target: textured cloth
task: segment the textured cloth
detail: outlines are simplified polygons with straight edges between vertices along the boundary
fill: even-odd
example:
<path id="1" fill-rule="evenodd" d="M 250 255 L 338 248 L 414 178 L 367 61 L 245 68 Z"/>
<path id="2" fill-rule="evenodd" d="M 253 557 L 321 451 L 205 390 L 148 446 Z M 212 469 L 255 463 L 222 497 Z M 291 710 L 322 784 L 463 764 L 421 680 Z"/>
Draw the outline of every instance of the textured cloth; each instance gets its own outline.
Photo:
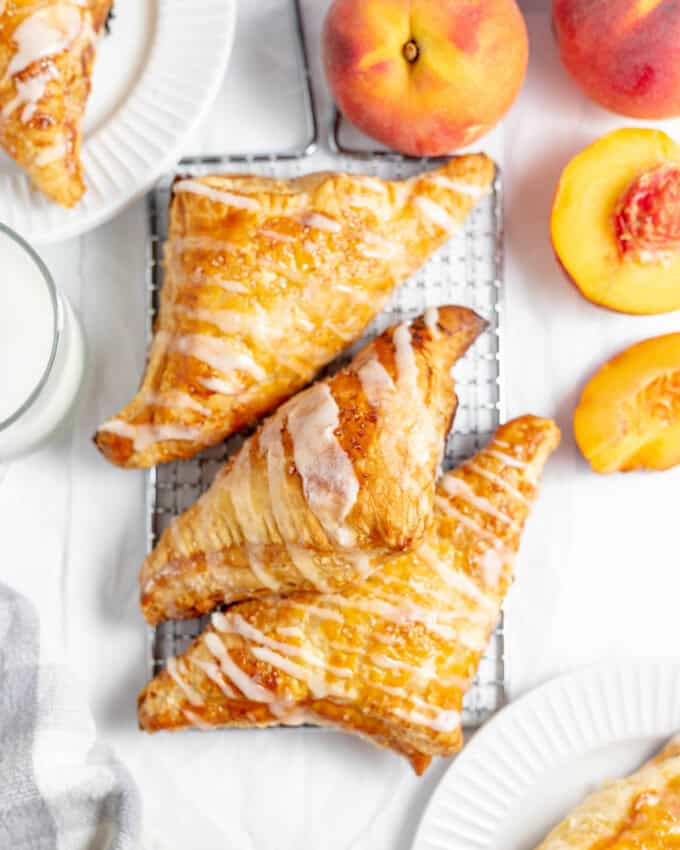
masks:
<path id="1" fill-rule="evenodd" d="M 139 796 L 131 777 L 110 751 L 96 743 L 94 723 L 77 682 L 63 667 L 40 664 L 39 627 L 37 614 L 30 602 L 0 583 L 0 848 L 16 850 L 138 850 L 141 824 Z"/>

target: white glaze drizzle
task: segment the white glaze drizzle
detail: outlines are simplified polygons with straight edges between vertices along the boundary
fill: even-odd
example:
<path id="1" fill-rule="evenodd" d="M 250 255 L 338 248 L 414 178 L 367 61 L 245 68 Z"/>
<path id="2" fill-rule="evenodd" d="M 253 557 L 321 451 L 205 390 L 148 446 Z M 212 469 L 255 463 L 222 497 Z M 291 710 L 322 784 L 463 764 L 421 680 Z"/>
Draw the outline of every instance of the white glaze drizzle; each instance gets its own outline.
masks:
<path id="1" fill-rule="evenodd" d="M 195 713 L 188 709 L 182 709 L 182 714 L 189 722 L 193 726 L 202 731 L 211 731 L 216 727 L 206 722 Z"/>
<path id="2" fill-rule="evenodd" d="M 379 178 L 368 175 L 362 175 L 356 178 L 360 182 L 362 186 L 380 194 L 387 194 L 388 188 Z"/>
<path id="3" fill-rule="evenodd" d="M 173 342 L 171 347 L 175 351 L 202 361 L 216 370 L 226 374 L 233 370 L 244 372 L 250 375 L 256 380 L 262 380 L 266 377 L 266 373 L 249 355 L 235 351 L 227 341 L 219 338 L 197 334 L 188 334 L 176 338 Z"/>
<path id="4" fill-rule="evenodd" d="M 213 376 L 207 377 L 200 376 L 196 378 L 198 383 L 206 389 L 213 393 L 226 396 L 232 396 L 241 391 L 234 383 Z"/>
<path id="5" fill-rule="evenodd" d="M 377 408 L 383 402 L 388 395 L 394 391 L 395 387 L 391 377 L 377 357 L 377 355 L 375 355 L 359 366 L 356 372 L 369 405 Z"/>
<path id="6" fill-rule="evenodd" d="M 275 242 L 288 243 L 296 242 L 296 238 L 288 234 L 281 233 L 270 229 L 263 228 L 258 231 L 260 235 L 270 239 Z"/>
<path id="7" fill-rule="evenodd" d="M 315 675 L 309 670 L 286 657 L 265 647 L 251 647 L 250 652 L 257 659 L 265 662 L 289 675 L 306 683 L 315 697 L 320 698 L 326 696 L 329 691 L 323 678 Z"/>
<path id="8" fill-rule="evenodd" d="M 280 336 L 280 324 L 276 317 L 267 314 L 259 308 L 255 308 L 254 312 L 243 313 L 232 310 L 215 310 L 210 308 L 192 307 L 181 305 L 174 305 L 174 312 L 195 321 L 199 321 L 213 325 L 226 334 L 242 334 L 256 336 L 266 336 L 268 340 Z"/>
<path id="9" fill-rule="evenodd" d="M 452 625 L 452 619 L 448 611 L 427 608 L 397 594 L 381 594 L 376 591 L 372 594 L 371 599 L 377 602 L 390 604 L 396 610 L 404 610 L 404 622 L 420 622 L 430 631 L 446 639 L 456 640 L 463 645 L 474 650 L 482 649 L 484 645 L 480 638 L 474 636 L 473 630 L 469 628 L 463 631 Z"/>
<path id="10" fill-rule="evenodd" d="M 339 678 L 350 679 L 353 675 L 352 669 L 335 667 L 325 664 L 305 648 L 271 638 L 239 615 L 229 613 L 225 615 L 218 613 L 212 616 L 212 624 L 219 632 L 238 634 L 243 638 L 259 645 L 259 647 L 249 647 L 250 652 L 259 660 L 263 660 L 303 681 L 311 682 L 317 695 L 327 691 L 325 683 L 320 680 L 317 674 L 312 674 L 302 666 L 289 660 L 292 658 L 300 659 L 311 666 L 331 673 Z"/>
<path id="11" fill-rule="evenodd" d="M 460 726 L 461 719 L 459 712 L 452 710 L 435 711 L 435 716 L 432 717 L 415 710 L 411 711 L 405 711 L 395 707 L 392 711 L 395 715 L 415 725 L 425 726 L 439 732 L 451 732 Z"/>
<path id="12" fill-rule="evenodd" d="M 189 193 L 202 196 L 214 202 L 240 209 L 257 210 L 260 206 L 258 201 L 254 198 L 224 190 L 220 190 L 196 180 L 186 179 L 175 183 L 173 187 L 173 193 Z"/>
<path id="13" fill-rule="evenodd" d="M 233 682 L 242 694 L 249 700 L 264 703 L 271 703 L 275 701 L 275 696 L 272 692 L 258 684 L 235 663 L 227 651 L 220 638 L 214 632 L 208 632 L 203 638 L 205 646 L 218 661 L 222 672 L 229 680 Z"/>
<path id="14" fill-rule="evenodd" d="M 476 508 L 481 512 L 491 516 L 508 527 L 515 529 L 516 525 L 514 521 L 495 507 L 492 502 L 485 498 L 477 495 L 469 484 L 460 477 L 453 475 L 446 475 L 440 481 L 439 486 L 451 497 L 461 499 Z"/>
<path id="15" fill-rule="evenodd" d="M 274 531 L 278 533 L 283 540 L 295 540 L 295 528 L 294 519 L 287 508 L 288 498 L 288 463 L 282 440 L 283 419 L 286 406 L 285 404 L 275 415 L 266 420 L 258 435 L 260 451 L 264 454 L 266 460 L 269 495 L 269 501 L 275 525 Z"/>
<path id="16" fill-rule="evenodd" d="M 506 453 L 491 449 L 487 449 L 485 453 L 490 456 L 495 458 L 500 461 L 505 465 L 509 467 L 524 470 L 527 468 L 527 464 L 524 462 Z M 500 445 L 497 442 L 496 445 Z"/>
<path id="17" fill-rule="evenodd" d="M 424 322 L 434 337 L 438 332 L 438 328 L 439 312 L 437 307 L 428 307 L 424 314 Z"/>
<path id="18" fill-rule="evenodd" d="M 336 622 L 341 624 L 344 623 L 344 619 L 340 613 L 321 605 L 316 605 L 305 603 L 297 603 L 289 598 L 281 601 L 282 603 L 290 607 L 305 613 L 311 614 L 322 620 L 327 620 Z"/>
<path id="19" fill-rule="evenodd" d="M 54 66 L 50 65 L 39 73 L 25 80 L 16 79 L 16 96 L 3 107 L 2 116 L 7 118 L 17 109 L 23 105 L 20 120 L 24 123 L 28 123 L 34 115 L 37 109 L 39 101 L 44 97 L 47 86 L 50 80 L 55 79 L 58 75 Z M 37 159 L 52 148 L 46 148 L 37 156 L 35 162 L 40 165 Z M 64 144 L 62 155 L 65 150 Z"/>
<path id="20" fill-rule="evenodd" d="M 505 546 L 493 533 L 488 531 L 471 518 L 465 515 L 444 498 L 440 496 L 435 496 L 435 504 L 438 509 L 447 514 L 454 517 L 464 526 L 473 531 L 478 538 L 491 544 L 489 549 L 485 550 L 481 555 L 477 555 L 476 559 L 481 569 L 485 584 L 492 587 L 497 587 L 500 574 L 503 568 L 503 561 L 514 559 L 514 554 L 509 550 Z"/>
<path id="21" fill-rule="evenodd" d="M 302 224 L 307 227 L 335 233 L 340 231 L 342 227 L 340 223 L 334 219 L 326 215 L 311 211 L 304 213 L 301 217 Z"/>
<path id="22" fill-rule="evenodd" d="M 529 500 L 516 488 L 500 476 L 468 460 L 464 465 L 471 472 L 495 484 L 526 506 L 530 506 Z"/>
<path id="23" fill-rule="evenodd" d="M 230 253 L 240 251 L 240 246 L 235 243 L 222 239 L 218 239 L 211 235 L 203 234 L 201 235 L 190 235 L 179 237 L 174 241 L 173 248 L 173 252 L 178 254 L 187 251 L 208 251 L 217 254 L 219 259 L 222 252 Z"/>
<path id="24" fill-rule="evenodd" d="M 490 612 L 496 612 L 497 606 L 471 578 L 463 572 L 455 569 L 444 563 L 434 550 L 425 543 L 418 550 L 418 556 L 436 571 L 445 584 L 459 591 L 464 595 L 468 597 Z"/>
<path id="25" fill-rule="evenodd" d="M 269 496 L 269 501 L 274 522 L 271 531 L 275 537 L 277 533 L 284 541 L 295 539 L 296 527 L 294 521 L 287 506 L 289 497 L 288 470 L 289 463 L 287 459 L 282 438 L 283 422 L 286 404 L 275 413 L 275 415 L 266 420 L 258 433 L 259 448 L 266 461 Z"/>
<path id="26" fill-rule="evenodd" d="M 497 588 L 504 568 L 504 560 L 502 552 L 497 549 L 488 549 L 478 560 L 482 573 L 485 585 L 493 588 Z"/>
<path id="27" fill-rule="evenodd" d="M 491 532 L 484 528 L 476 521 L 459 510 L 448 501 L 450 500 L 438 495 L 435 498 L 435 504 L 438 509 L 445 514 L 455 518 L 464 526 L 473 532 L 480 539 L 486 541 L 496 548 L 499 542 L 498 538 Z"/>
<path id="28" fill-rule="evenodd" d="M 44 167 L 54 162 L 63 158 L 68 153 L 68 146 L 66 141 L 62 140 L 48 147 L 42 149 L 38 155 L 34 158 L 34 164 L 39 167 Z"/>
<path id="29" fill-rule="evenodd" d="M 275 631 L 285 637 L 293 637 L 302 640 L 306 637 L 305 633 L 300 627 L 296 626 L 277 626 Z"/>
<path id="30" fill-rule="evenodd" d="M 414 198 L 414 202 L 425 216 L 440 228 L 450 233 L 458 229 L 459 225 L 449 214 L 445 209 L 428 197 L 419 195 Z"/>
<path id="31" fill-rule="evenodd" d="M 416 359 L 411 340 L 410 323 L 405 322 L 398 325 L 393 334 L 393 342 L 395 346 L 395 357 L 398 374 L 398 381 L 400 385 L 414 393 L 417 393 L 417 384 L 418 372 Z"/>
<path id="32" fill-rule="evenodd" d="M 451 601 L 451 595 L 448 591 L 440 592 L 434 588 L 419 582 L 412 575 L 406 583 L 410 592 L 440 604 L 440 614 L 450 621 L 455 615 L 448 611 Z M 398 587 L 404 583 L 402 579 L 396 576 L 391 577 L 383 573 L 380 577 L 382 585 L 388 588 L 394 584 Z M 466 618 L 470 623 L 475 622 L 486 622 L 487 617 L 479 612 L 466 612 Z"/>
<path id="33" fill-rule="evenodd" d="M 211 409 L 203 405 L 187 393 L 177 390 L 164 390 L 155 392 L 150 390 L 143 393 L 143 399 L 145 406 L 153 406 L 165 408 L 185 409 L 194 411 L 204 416 L 211 416 Z"/>
<path id="34" fill-rule="evenodd" d="M 344 525 L 344 521 L 355 503 L 359 492 L 359 485 L 351 460 L 340 444 L 335 432 L 339 425 L 339 409 L 327 384 L 318 383 L 296 398 L 287 411 L 287 430 L 292 440 L 295 465 L 302 479 L 304 494 L 310 508 L 326 532 L 341 546 L 351 546 L 355 539 L 352 531 Z"/>
<path id="35" fill-rule="evenodd" d="M 183 693 L 191 705 L 198 707 L 204 705 L 204 701 L 200 693 L 189 684 L 182 676 L 186 672 L 182 660 L 172 657 L 168 659 L 166 667 L 168 673 Z"/>
<path id="36" fill-rule="evenodd" d="M 213 662 L 207 662 L 196 658 L 192 658 L 192 663 L 204 672 L 209 679 L 214 682 L 226 697 L 232 699 L 237 699 L 238 695 L 227 683 L 222 675 L 218 666 Z"/>
<path id="37" fill-rule="evenodd" d="M 462 180 L 448 177 L 446 175 L 436 174 L 427 178 L 430 183 L 441 186 L 462 195 L 466 195 L 475 199 L 480 199 L 489 193 L 489 187 L 466 182 Z"/>
<path id="38" fill-rule="evenodd" d="M 135 451 L 143 451 L 158 443 L 169 441 L 201 442 L 201 427 L 175 424 L 137 424 L 129 423 L 119 419 L 113 419 L 104 423 L 99 430 L 103 432 L 110 433 L 131 440 Z"/>
<path id="39" fill-rule="evenodd" d="M 457 635 L 456 631 L 436 621 L 436 613 L 415 605 L 406 600 L 401 604 L 395 605 L 377 598 L 362 599 L 358 598 L 345 599 L 336 594 L 328 594 L 323 601 L 341 608 L 360 610 L 387 621 L 402 625 L 413 622 L 422 622 L 429 630 L 445 639 L 454 639 Z"/>
<path id="40" fill-rule="evenodd" d="M 228 292 L 243 294 L 248 294 L 250 290 L 243 284 L 237 281 L 214 277 L 206 278 L 206 282 L 219 287 Z"/>
<path id="41" fill-rule="evenodd" d="M 18 25 L 11 36 L 18 48 L 7 68 L 7 76 L 14 76 L 30 66 L 38 60 L 57 55 L 69 47 L 82 31 L 81 13 L 71 5 L 60 3 L 37 10 Z"/>

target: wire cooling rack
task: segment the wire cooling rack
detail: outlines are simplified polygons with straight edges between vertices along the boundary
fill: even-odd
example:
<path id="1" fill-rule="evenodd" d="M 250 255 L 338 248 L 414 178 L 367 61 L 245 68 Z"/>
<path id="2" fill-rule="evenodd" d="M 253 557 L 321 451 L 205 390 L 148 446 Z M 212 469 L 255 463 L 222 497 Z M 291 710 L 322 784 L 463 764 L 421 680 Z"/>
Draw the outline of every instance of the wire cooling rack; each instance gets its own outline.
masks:
<path id="1" fill-rule="evenodd" d="M 469 306 L 487 319 L 490 325 L 455 369 L 459 404 L 452 432 L 447 441 L 444 464 L 447 469 L 474 454 L 492 435 L 504 415 L 501 348 L 503 232 L 501 175 L 497 173 L 491 194 L 472 212 L 463 231 L 432 257 L 423 269 L 404 282 L 362 338 L 331 365 L 331 369 L 346 361 L 354 351 L 389 325 L 422 313 L 427 307 L 451 304 Z M 251 155 L 192 157 L 181 162 L 178 172 L 195 176 L 226 171 L 233 173 L 253 172 L 274 177 L 290 177 L 325 168 L 397 180 L 437 164 L 435 160 L 414 160 L 385 151 L 361 151 L 344 148 L 338 141 L 339 120 L 335 111 L 329 126 L 328 152 L 317 154 L 318 128 L 299 2 L 290 0 L 300 56 L 300 73 L 308 139 L 300 148 L 288 151 Z M 208 487 L 227 458 L 243 443 L 243 435 L 237 435 L 187 461 L 166 464 L 149 471 L 147 497 L 148 548 L 152 548 L 173 518 L 191 506 Z M 463 722 L 466 727 L 477 727 L 504 704 L 505 694 L 502 622 L 492 636 L 464 705 Z M 172 174 L 162 179 L 148 197 L 150 235 L 147 278 L 149 335 L 157 312 L 163 280 L 162 252 L 167 233 Z M 152 676 L 163 668 L 168 658 L 181 653 L 205 626 L 207 618 L 167 622 L 150 631 L 149 665 Z"/>

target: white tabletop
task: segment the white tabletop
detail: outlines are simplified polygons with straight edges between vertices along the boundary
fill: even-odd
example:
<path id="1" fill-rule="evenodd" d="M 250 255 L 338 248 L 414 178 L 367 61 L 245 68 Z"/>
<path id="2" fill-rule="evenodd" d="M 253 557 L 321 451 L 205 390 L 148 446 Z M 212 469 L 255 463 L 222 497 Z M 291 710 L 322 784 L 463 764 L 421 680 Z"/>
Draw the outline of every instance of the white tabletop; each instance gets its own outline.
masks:
<path id="1" fill-rule="evenodd" d="M 416 779 L 405 761 L 344 735 L 308 729 L 145 737 L 136 728 L 135 697 L 145 680 L 146 631 L 137 608 L 137 572 L 144 553 L 143 474 L 111 468 L 89 441 L 97 425 L 127 400 L 137 386 L 144 359 L 144 280 L 147 225 L 144 204 L 139 202 L 109 224 L 77 240 L 43 249 L 43 256 L 82 317 L 89 341 L 89 374 L 75 424 L 35 456 L 0 467 L 1 577 L 30 596 L 42 610 L 44 643 L 56 658 L 65 650 L 69 663 L 85 680 L 100 734 L 118 750 L 142 786 L 148 832 L 160 848 L 269 850 L 408 848 L 422 809 L 447 763 L 437 763 L 423 779 Z M 586 102 L 562 72 L 550 32 L 546 0 L 525 0 L 532 52 L 527 84 L 507 120 L 481 145 L 499 160 L 505 176 L 507 241 L 506 376 L 510 414 L 529 412 L 556 417 L 563 430 L 563 444 L 549 467 L 543 491 L 523 543 L 518 579 L 507 607 L 507 670 L 513 695 L 568 667 L 612 656 L 671 655 L 679 640 L 680 559 L 675 545 L 680 469 L 662 474 L 599 477 L 591 473 L 576 451 L 571 428 L 572 411 L 585 378 L 606 358 L 635 340 L 679 328 L 678 315 L 637 319 L 590 306 L 561 276 L 548 240 L 550 202 L 560 170 L 571 155 L 604 131 L 627 123 Z M 187 152 L 253 150 L 292 144 L 300 139 L 295 89 L 284 82 L 293 62 L 278 21 L 278 1 L 243 2 L 229 75 L 209 122 Z M 305 1 L 307 30 L 322 107 L 326 105 L 316 49 L 325 2 Z"/>

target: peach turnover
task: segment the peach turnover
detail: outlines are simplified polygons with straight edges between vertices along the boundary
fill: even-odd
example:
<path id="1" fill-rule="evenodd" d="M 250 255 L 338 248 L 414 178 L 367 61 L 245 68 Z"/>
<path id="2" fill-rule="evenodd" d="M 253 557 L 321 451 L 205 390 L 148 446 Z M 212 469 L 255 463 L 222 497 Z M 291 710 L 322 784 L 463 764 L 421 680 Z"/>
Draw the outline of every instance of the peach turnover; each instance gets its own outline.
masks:
<path id="1" fill-rule="evenodd" d="M 557 257 L 570 278 L 586 298 L 595 303 L 617 311 L 635 314 L 656 314 L 680 309 L 680 147 L 668 136 L 659 130 L 630 128 L 611 132 L 592 144 L 572 159 L 563 172 L 557 188 L 551 215 L 551 238 Z"/>
<path id="2" fill-rule="evenodd" d="M 575 437 L 580 450 L 596 472 L 603 473 L 641 469 L 663 470 L 680 463 L 680 333 L 672 333 L 643 341 L 629 348 L 605 364 L 586 385 L 574 416 Z"/>

